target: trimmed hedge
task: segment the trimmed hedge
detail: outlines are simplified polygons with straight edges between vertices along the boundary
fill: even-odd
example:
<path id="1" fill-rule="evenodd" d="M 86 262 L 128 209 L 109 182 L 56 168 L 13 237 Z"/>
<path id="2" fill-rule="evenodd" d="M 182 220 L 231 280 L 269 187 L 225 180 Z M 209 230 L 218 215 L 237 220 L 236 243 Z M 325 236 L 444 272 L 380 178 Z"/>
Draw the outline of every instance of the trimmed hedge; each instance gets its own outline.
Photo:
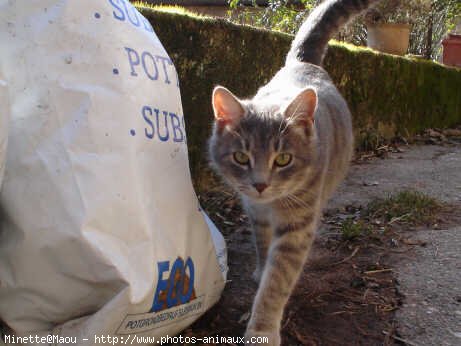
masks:
<path id="1" fill-rule="evenodd" d="M 223 20 L 162 12 L 142 7 L 140 11 L 152 24 L 156 33 L 175 64 L 180 78 L 182 99 L 186 122 L 192 174 L 198 187 L 203 184 L 202 177 L 206 162 L 206 142 L 212 125 L 211 91 L 216 84 L 224 85 L 240 97 L 250 97 L 278 71 L 283 64 L 293 36 L 233 24 Z M 432 127 L 443 128 L 461 124 L 461 70 L 446 67 L 429 61 L 399 57 L 377 53 L 371 50 L 333 42 L 329 49 L 324 62 L 324 66 L 349 104 L 357 135 L 361 130 L 372 129 L 387 137 L 399 134 L 407 136 Z"/>

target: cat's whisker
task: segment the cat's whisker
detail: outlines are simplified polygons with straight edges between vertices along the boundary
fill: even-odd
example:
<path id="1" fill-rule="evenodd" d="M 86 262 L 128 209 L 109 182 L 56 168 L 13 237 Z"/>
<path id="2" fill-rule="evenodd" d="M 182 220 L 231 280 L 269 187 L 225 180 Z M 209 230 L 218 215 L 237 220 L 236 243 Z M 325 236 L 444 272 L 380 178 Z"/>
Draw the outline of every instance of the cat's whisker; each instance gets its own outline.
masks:
<path id="1" fill-rule="evenodd" d="M 291 209 L 289 211 L 289 216 L 292 222 L 295 220 L 296 220 L 295 211 L 297 210 L 296 205 L 293 201 L 289 199 L 291 204 Z"/>
<path id="2" fill-rule="evenodd" d="M 281 199 L 280 202 L 283 207 L 288 214 L 288 219 L 294 220 L 293 213 L 293 206 L 288 198 L 284 198 L 286 199 Z"/>
<path id="3" fill-rule="evenodd" d="M 280 138 L 284 133 L 285 135 L 285 132 L 288 128 L 290 124 L 288 121 L 287 121 L 284 128 L 283 129 L 279 134 Z"/>
<path id="4" fill-rule="evenodd" d="M 292 194 L 291 194 L 287 196 L 289 197 L 288 198 L 294 202 L 297 206 L 301 206 L 310 209 L 311 207 L 310 205 L 298 197 Z"/>
<path id="5" fill-rule="evenodd" d="M 287 117 L 289 121 L 293 121 L 297 119 L 296 118 L 300 115 L 301 115 L 301 113 L 297 116 L 295 116 L 295 115 L 301 106 L 301 102 L 299 102 L 296 106 L 296 107 L 291 114 Z"/>
<path id="6" fill-rule="evenodd" d="M 294 111 L 293 111 L 291 115 L 287 117 L 287 119 L 286 124 L 284 128 L 279 134 L 281 137 L 289 127 L 291 125 L 295 123 L 298 118 L 299 117 L 303 115 L 302 113 L 296 114 L 300 106 L 300 104 L 299 103 Z"/>
<path id="7" fill-rule="evenodd" d="M 284 123 L 283 119 L 281 119 L 280 122 L 278 129 L 278 133 L 280 136 L 282 127 L 284 124 Z"/>
<path id="8" fill-rule="evenodd" d="M 233 135 L 239 138 L 241 143 L 242 148 L 245 148 L 245 141 L 243 137 L 237 132 L 239 131 L 233 130 L 228 131 Z"/>

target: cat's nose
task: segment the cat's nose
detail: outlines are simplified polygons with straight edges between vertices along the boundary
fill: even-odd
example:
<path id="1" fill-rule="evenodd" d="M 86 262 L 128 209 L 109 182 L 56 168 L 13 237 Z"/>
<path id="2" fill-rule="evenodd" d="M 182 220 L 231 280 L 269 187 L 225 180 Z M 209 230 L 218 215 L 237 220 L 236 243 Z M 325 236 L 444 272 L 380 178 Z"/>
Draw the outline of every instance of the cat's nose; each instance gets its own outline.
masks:
<path id="1" fill-rule="evenodd" d="M 261 193 L 269 186 L 265 183 L 254 183 L 253 185 L 258 192 Z"/>

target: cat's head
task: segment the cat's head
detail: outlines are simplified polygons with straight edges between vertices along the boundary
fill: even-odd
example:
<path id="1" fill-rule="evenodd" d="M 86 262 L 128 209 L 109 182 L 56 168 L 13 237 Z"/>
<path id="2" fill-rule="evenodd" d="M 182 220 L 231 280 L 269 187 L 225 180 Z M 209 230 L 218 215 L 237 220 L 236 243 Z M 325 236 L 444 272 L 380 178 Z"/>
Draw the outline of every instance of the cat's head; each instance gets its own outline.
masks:
<path id="1" fill-rule="evenodd" d="M 295 97 L 281 105 L 276 105 L 254 100 L 241 101 L 226 88 L 217 86 L 213 91 L 212 102 L 215 118 L 213 133 L 209 143 L 210 160 L 215 170 L 237 191 L 258 203 L 268 203 L 291 194 L 301 188 L 312 171 L 312 163 L 314 159 L 314 147 L 316 139 L 314 128 L 314 115 L 317 105 L 317 95 L 315 89 L 307 88 L 299 92 Z"/>

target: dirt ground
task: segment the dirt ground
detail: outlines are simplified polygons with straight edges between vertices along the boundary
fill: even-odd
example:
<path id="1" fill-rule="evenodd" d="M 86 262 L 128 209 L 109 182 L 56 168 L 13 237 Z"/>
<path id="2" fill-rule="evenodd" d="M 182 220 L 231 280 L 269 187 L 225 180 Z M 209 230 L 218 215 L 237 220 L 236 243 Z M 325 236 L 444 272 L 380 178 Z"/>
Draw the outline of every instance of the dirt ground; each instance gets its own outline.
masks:
<path id="1" fill-rule="evenodd" d="M 419 246 L 424 244 L 415 244 L 408 240 L 411 234 L 399 227 L 382 234 L 364 235 L 352 240 L 345 240 L 338 229 L 338 223 L 359 212 L 359 208 L 350 205 L 341 210 L 335 209 L 326 212 L 308 261 L 286 308 L 282 331 L 282 345 L 396 345 L 394 315 L 401 302 L 392 267 L 403 258 L 412 258 L 415 245 Z M 229 253 L 229 280 L 220 302 L 210 311 L 183 334 L 200 337 L 213 335 L 234 336 L 243 335 L 257 285 L 251 280 L 251 274 L 254 269 L 255 257 L 249 227 L 236 201 L 230 194 L 224 201 L 222 191 L 201 196 L 209 201 L 216 201 L 220 211 L 213 210 L 213 205 L 209 206 L 210 215 L 214 216 L 214 220 L 223 232 L 227 241 Z"/>
<path id="2" fill-rule="evenodd" d="M 411 181 L 385 184 L 380 184 L 387 177 L 367 175 L 369 160 L 382 160 L 374 156 L 364 161 L 357 161 L 352 168 L 353 173 L 346 181 L 345 186 L 353 186 L 359 172 L 361 179 L 362 192 L 355 188 L 343 188 L 339 190 L 343 197 L 330 204 L 324 215 L 323 221 L 307 263 L 287 306 L 282 326 L 282 345 L 415 345 L 400 336 L 396 312 L 405 303 L 405 297 L 399 293 L 398 268 L 403 262 L 414 262 L 418 260 L 418 250 L 427 246 L 424 241 L 414 240 L 415 231 L 431 228 L 444 229 L 459 223 L 459 204 L 455 203 L 443 210 L 432 224 L 402 225 L 398 222 L 381 229 L 377 224 L 373 233 L 363 234 L 353 239 L 345 239 L 338 226 L 347 218 L 353 218 L 362 212 L 364 204 L 371 196 L 406 187 L 418 188 Z M 242 336 L 249 317 L 252 302 L 257 286 L 250 278 L 256 261 L 246 216 L 242 212 L 234 195 L 228 190 L 219 188 L 200 195 L 201 202 L 213 220 L 222 231 L 227 242 L 229 255 L 229 267 L 228 282 L 220 302 L 182 334 L 199 337 L 214 335 L 229 336 Z M 390 154 L 393 160 L 405 159 L 405 155 L 397 151 Z"/>

